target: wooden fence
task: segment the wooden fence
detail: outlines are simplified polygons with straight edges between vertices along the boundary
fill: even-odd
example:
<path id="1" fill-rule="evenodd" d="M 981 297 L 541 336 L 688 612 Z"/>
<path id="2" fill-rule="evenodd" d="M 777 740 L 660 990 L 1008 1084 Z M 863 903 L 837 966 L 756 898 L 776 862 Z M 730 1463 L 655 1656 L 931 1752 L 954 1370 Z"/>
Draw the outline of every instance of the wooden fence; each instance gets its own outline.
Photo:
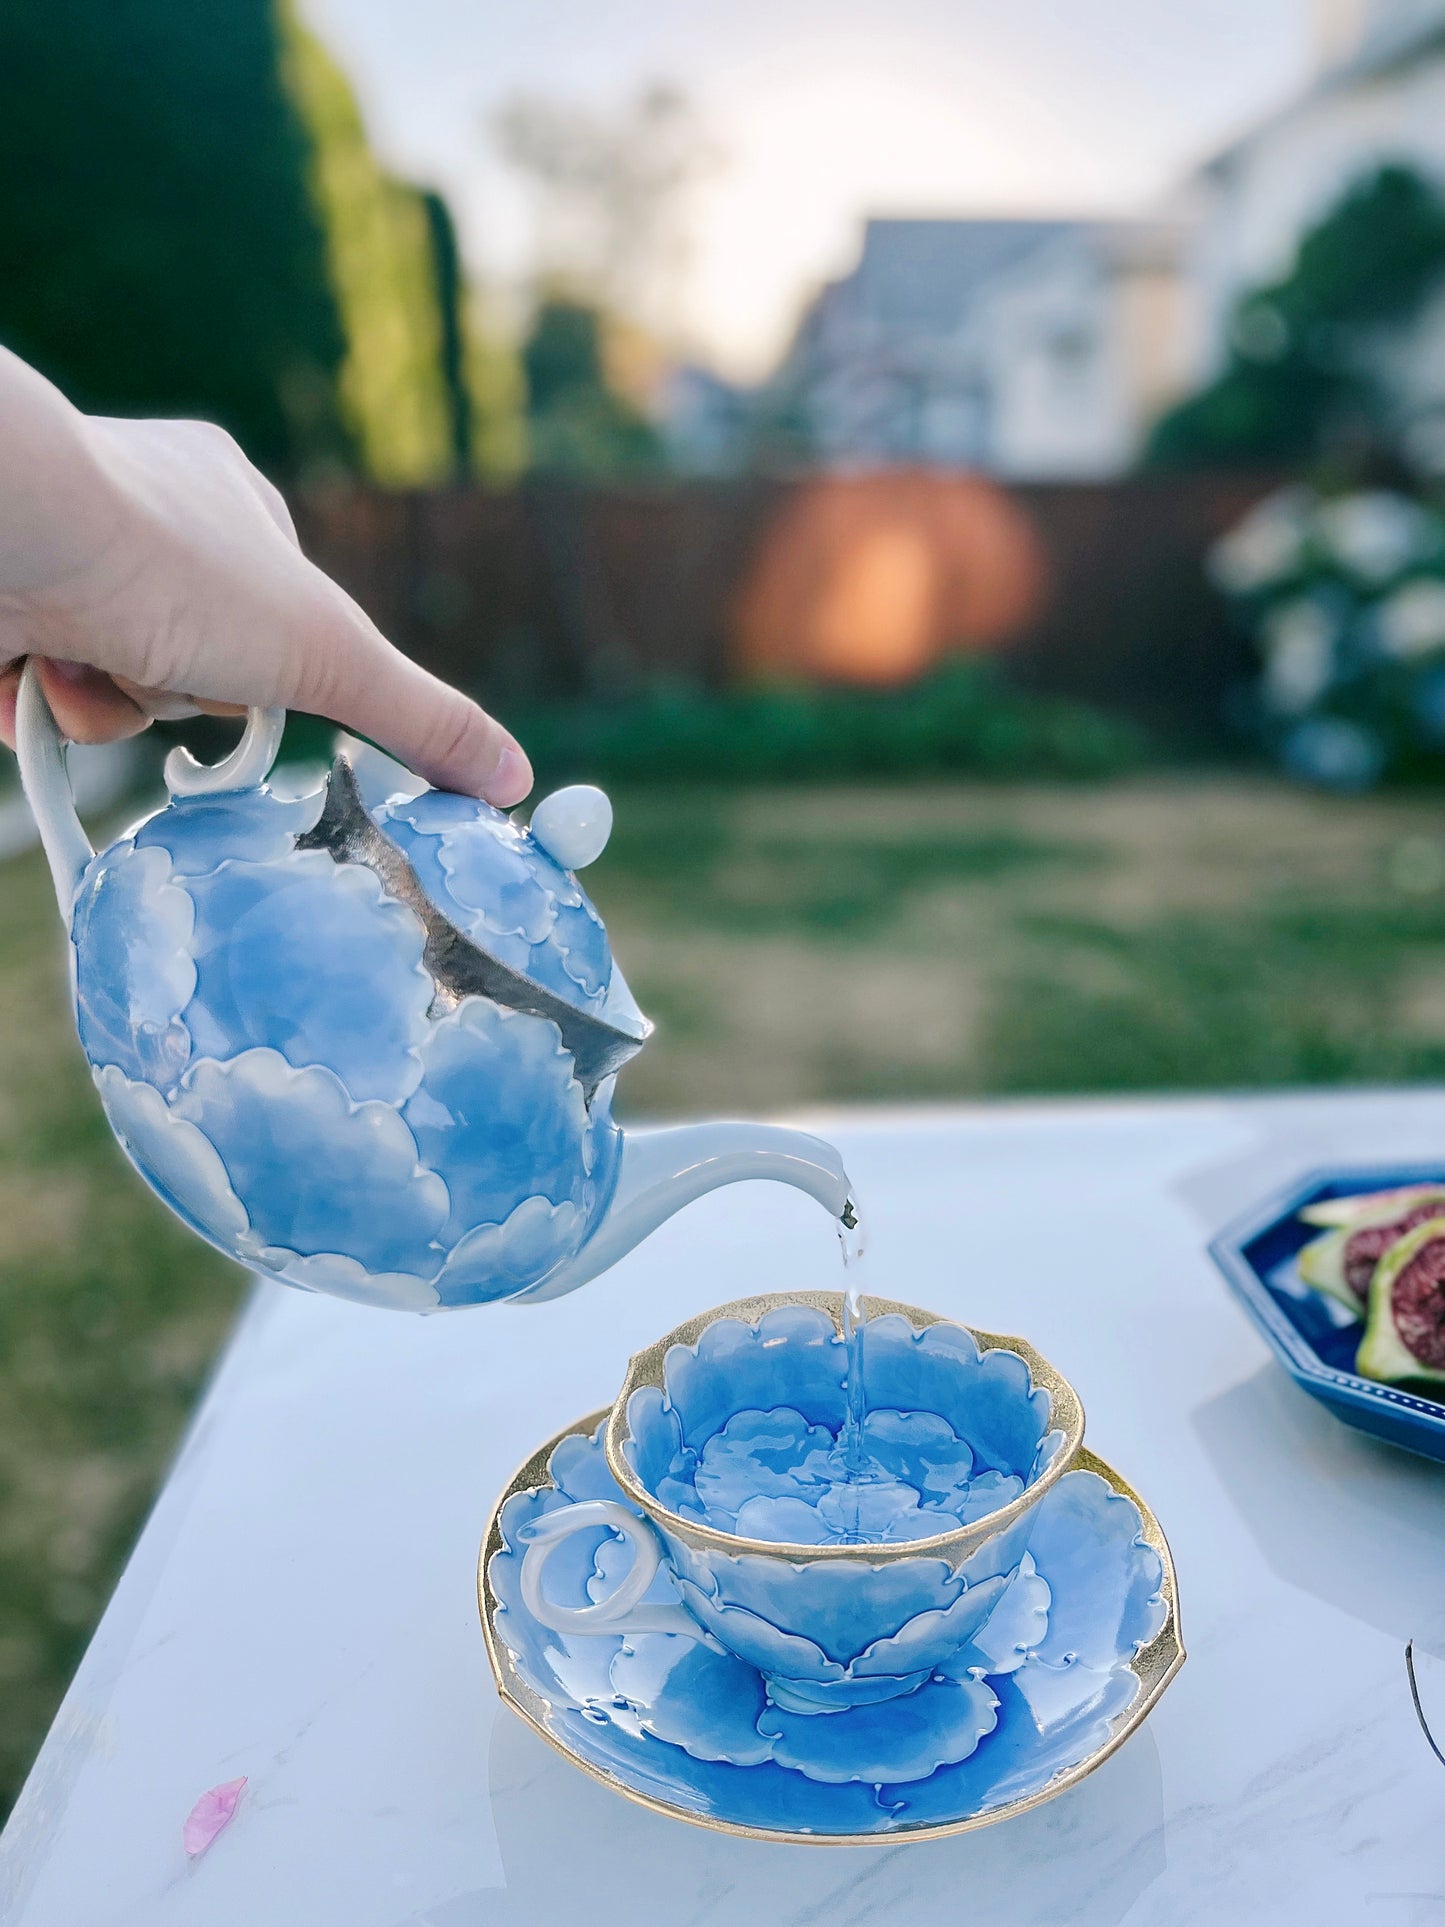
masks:
<path id="1" fill-rule="evenodd" d="M 934 492 L 960 489 L 960 478 L 914 476 L 593 487 L 539 479 L 505 493 L 472 488 L 398 495 L 371 490 L 329 494 L 302 504 L 300 519 L 307 550 L 356 595 L 385 631 L 416 658 L 503 708 L 540 699 L 612 692 L 664 678 L 716 686 L 766 667 L 767 636 L 810 622 L 810 595 L 836 630 L 838 599 L 881 602 L 885 631 L 893 609 L 929 606 L 927 654 L 958 647 L 996 651 L 1009 674 L 1027 687 L 1116 707 L 1159 725 L 1203 736 L 1218 728 L 1230 689 L 1247 669 L 1247 657 L 1202 574 L 1207 546 L 1271 485 L 1271 477 L 1203 475 L 1005 489 L 972 482 L 974 518 L 953 498 L 935 513 Z M 783 579 L 780 623 L 757 622 L 757 604 Z M 913 565 L 918 557 L 954 588 L 941 598 Z M 959 582 L 991 584 L 982 597 L 956 593 Z M 856 491 L 845 514 L 837 514 L 837 491 Z M 778 669 L 797 672 L 796 650 Z M 831 504 L 811 514 L 812 496 Z"/>

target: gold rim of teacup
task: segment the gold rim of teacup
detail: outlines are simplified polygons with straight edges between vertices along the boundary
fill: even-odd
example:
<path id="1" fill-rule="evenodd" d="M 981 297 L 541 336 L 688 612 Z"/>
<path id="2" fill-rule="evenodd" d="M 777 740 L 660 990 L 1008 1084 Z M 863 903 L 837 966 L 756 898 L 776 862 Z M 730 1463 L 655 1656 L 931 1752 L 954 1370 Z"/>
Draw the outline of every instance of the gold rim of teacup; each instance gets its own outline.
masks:
<path id="1" fill-rule="evenodd" d="M 969 1333 L 982 1355 L 1000 1350 L 1018 1355 L 1029 1369 L 1031 1385 L 1048 1391 L 1051 1401 L 1049 1432 L 1063 1432 L 1063 1444 L 1039 1477 L 1014 1500 L 965 1526 L 925 1538 L 817 1545 L 754 1539 L 691 1521 L 660 1502 L 637 1477 L 622 1448 L 629 1431 L 627 1409 L 633 1393 L 648 1386 L 666 1392 L 665 1360 L 673 1346 L 695 1347 L 706 1329 L 725 1318 L 754 1326 L 771 1311 L 797 1305 L 828 1312 L 841 1338 L 843 1331 L 843 1293 L 803 1291 L 752 1296 L 727 1303 L 687 1320 L 631 1358 L 624 1383 L 609 1412 L 604 1445 L 608 1469 L 623 1491 L 647 1516 L 693 1550 L 758 1555 L 798 1563 L 846 1559 L 877 1565 L 938 1555 L 957 1565 L 1013 1524 L 1042 1498 L 1076 1459 L 1083 1441 L 1085 1413 L 1071 1384 L 1024 1339 L 981 1331 L 958 1320 L 898 1301 L 864 1295 L 858 1300 L 863 1322 L 890 1315 L 901 1315 L 917 1330 L 950 1324 Z"/>

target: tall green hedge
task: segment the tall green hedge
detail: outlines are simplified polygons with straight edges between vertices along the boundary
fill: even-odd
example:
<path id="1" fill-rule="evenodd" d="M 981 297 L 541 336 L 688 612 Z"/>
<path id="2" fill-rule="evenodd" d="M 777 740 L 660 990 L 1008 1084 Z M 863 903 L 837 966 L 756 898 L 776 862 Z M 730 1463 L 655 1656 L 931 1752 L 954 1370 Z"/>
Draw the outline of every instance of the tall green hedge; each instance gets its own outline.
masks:
<path id="1" fill-rule="evenodd" d="M 53 378 L 83 407 L 120 412 L 196 413 L 222 422 L 263 466 L 285 472 L 317 457 L 346 459 L 352 451 L 336 393 L 347 344 L 328 274 L 324 237 L 308 181 L 310 138 L 283 84 L 279 25 L 269 0 L 8 0 L 0 9 L 0 339 Z"/>
<path id="2" fill-rule="evenodd" d="M 291 478 L 344 464 L 391 486 L 428 485 L 479 465 L 497 469 L 498 426 L 480 417 L 507 404 L 509 390 L 477 343 L 449 212 L 439 196 L 391 177 L 373 154 L 350 81 L 287 0 L 0 0 L 0 337 L 89 410 L 119 413 L 195 414 L 224 424 L 263 467 Z"/>

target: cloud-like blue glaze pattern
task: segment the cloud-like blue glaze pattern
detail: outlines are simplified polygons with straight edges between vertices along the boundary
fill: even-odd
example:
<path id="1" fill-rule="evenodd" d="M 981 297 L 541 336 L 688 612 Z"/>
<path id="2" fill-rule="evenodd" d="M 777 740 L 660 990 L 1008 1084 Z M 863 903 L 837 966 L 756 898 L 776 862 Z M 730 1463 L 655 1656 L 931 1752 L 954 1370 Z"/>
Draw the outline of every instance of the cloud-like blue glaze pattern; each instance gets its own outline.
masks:
<path id="1" fill-rule="evenodd" d="M 392 799 L 375 813 L 379 827 L 405 851 L 429 897 L 455 925 L 504 962 L 581 1008 L 598 1009 L 603 1003 L 611 974 L 611 956 L 603 925 L 574 878 L 504 814 L 440 792 L 429 791 L 413 799 Z"/>
<path id="2" fill-rule="evenodd" d="M 137 1169 L 187 1222 L 229 1254 L 302 1288 L 419 1310 L 474 1304 L 528 1289 L 572 1257 L 594 1229 L 615 1185 L 621 1137 L 610 1116 L 610 1080 L 587 1103 L 556 1025 L 473 996 L 459 1001 L 432 978 L 421 917 L 369 868 L 295 845 L 319 820 L 323 792 L 291 799 L 260 789 L 176 798 L 88 866 L 72 915 L 78 1029 L 108 1115 Z M 606 933 L 576 881 L 501 813 L 467 799 L 431 792 L 379 805 L 374 819 L 412 861 L 424 890 L 461 931 L 582 1010 L 601 1006 L 613 981 Z"/>
<path id="3" fill-rule="evenodd" d="M 521 1597 L 520 1570 L 529 1525 L 538 1518 L 580 1500 L 623 1497 L 607 1471 L 600 1430 L 592 1437 L 568 1436 L 551 1456 L 548 1485 L 512 1495 L 501 1513 L 502 1548 L 488 1566 L 495 1629 L 524 1682 L 542 1698 L 554 1734 L 576 1757 L 683 1811 L 739 1825 L 812 1835 L 890 1833 L 969 1820 L 1036 1793 L 1097 1751 L 1143 1690 L 1128 1662 L 1162 1624 L 1161 1564 L 1143 1540 L 1138 1509 L 1091 1472 L 1068 1472 L 1038 1501 L 1037 1555 L 1027 1555 L 1026 1586 L 1005 1586 L 958 1666 L 932 1674 L 907 1697 L 825 1713 L 793 1712 L 775 1701 L 757 1668 L 672 1633 L 559 1635 L 533 1620 Z M 605 1597 L 621 1575 L 618 1542 L 602 1528 L 564 1542 L 548 1568 L 548 1593 L 567 1605 Z M 646 1598 L 667 1605 L 680 1596 L 664 1564 Z M 1046 1657 L 1055 1635 L 1079 1659 L 1068 1666 Z"/>
<path id="4" fill-rule="evenodd" d="M 868 1543 L 934 1538 L 1000 1509 L 1035 1483 L 1053 1455 L 1052 1401 L 1015 1352 L 981 1351 L 966 1328 L 944 1322 L 920 1328 L 896 1313 L 868 1320 L 858 1333 L 866 1407 L 860 1442 L 869 1481 L 838 1483 L 850 1353 L 825 1310 L 790 1303 L 753 1322 L 716 1318 L 692 1345 L 671 1347 L 664 1362 L 664 1387 L 642 1387 L 629 1398 L 623 1451 L 646 1490 L 679 1519 L 754 1539 L 801 1546 L 864 1540 L 855 1559 L 813 1562 L 692 1542 L 664 1516 L 657 1523 L 686 1606 L 719 1641 L 757 1668 L 792 1705 L 850 1706 L 918 1685 L 977 1634 L 1029 1553 L 1038 1510 L 1027 1510 L 960 1563 L 935 1551 L 914 1558 L 869 1562 Z"/>
<path id="5" fill-rule="evenodd" d="M 585 1212 L 590 1207 L 591 1171 L 596 1151 L 593 1121 L 555 1024 L 504 1009 L 474 997 L 431 1026 L 423 1044 L 421 1080 L 401 1111 L 427 1161 L 449 1158 L 452 1174 L 448 1243 L 453 1244 L 475 1226 L 502 1223 L 526 1198 L 541 1195 L 554 1204 L 568 1202 Z"/>
<path id="6" fill-rule="evenodd" d="M 837 1431 L 845 1411 L 846 1358 L 843 1344 L 828 1313 L 803 1304 L 774 1309 L 754 1325 L 731 1319 L 714 1320 L 693 1347 L 674 1346 L 665 1361 L 666 1401 L 639 1394 L 629 1412 L 633 1463 L 650 1490 L 677 1442 L 672 1432 L 653 1436 L 660 1405 L 672 1408 L 683 1445 L 696 1452 L 739 1411 L 792 1407 L 810 1423 Z M 870 1319 L 862 1328 L 863 1374 L 869 1407 L 938 1414 L 971 1448 L 976 1464 L 1031 1483 L 1049 1462 L 1051 1404 L 1047 1390 L 1032 1385 L 1025 1361 L 1014 1353 L 997 1350 L 982 1354 L 966 1328 L 944 1322 L 919 1329 L 897 1314 Z"/>
<path id="7" fill-rule="evenodd" d="M 296 1066 L 329 1067 L 357 1101 L 403 1102 L 422 1078 L 421 1049 L 428 1037 L 427 1014 L 437 990 L 423 963 L 425 931 L 412 909 L 387 897 L 378 878 L 359 865 L 336 865 L 324 851 L 295 852 L 285 863 L 262 864 L 233 860 L 187 885 L 198 912 L 193 949 L 199 981 L 186 1017 L 198 1055 L 221 1058 L 247 1046 L 273 1048 Z M 322 970 L 315 968 L 318 936 L 329 950 Z"/>
<path id="8" fill-rule="evenodd" d="M 187 880 L 211 874 L 223 862 L 241 857 L 256 863 L 276 864 L 286 859 L 297 835 L 315 826 L 324 796 L 320 789 L 300 798 L 279 798 L 266 787 L 175 799 L 141 824 L 132 837 L 137 848 L 162 848 L 170 859 L 171 874 Z"/>
<path id="9" fill-rule="evenodd" d="M 191 1037 L 182 1015 L 191 1002 L 197 975 L 193 952 L 195 903 L 173 878 L 165 851 L 120 845 L 95 867 L 77 903 L 72 928 L 80 964 L 77 973 L 77 1021 L 83 1049 L 94 1066 L 115 1065 L 127 1075 L 165 1088 L 178 1080 L 191 1055 Z"/>

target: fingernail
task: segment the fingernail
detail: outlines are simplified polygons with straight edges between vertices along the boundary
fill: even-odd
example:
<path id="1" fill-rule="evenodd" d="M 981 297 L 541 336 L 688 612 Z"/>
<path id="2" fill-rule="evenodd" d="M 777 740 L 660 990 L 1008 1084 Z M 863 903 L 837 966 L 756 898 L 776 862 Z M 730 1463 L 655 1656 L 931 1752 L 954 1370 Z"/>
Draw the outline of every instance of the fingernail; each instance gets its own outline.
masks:
<path id="1" fill-rule="evenodd" d="M 510 743 L 503 749 L 493 774 L 486 786 L 489 798 L 500 807 L 508 807 L 522 800 L 532 788 L 533 774 L 529 760 L 516 743 Z"/>

